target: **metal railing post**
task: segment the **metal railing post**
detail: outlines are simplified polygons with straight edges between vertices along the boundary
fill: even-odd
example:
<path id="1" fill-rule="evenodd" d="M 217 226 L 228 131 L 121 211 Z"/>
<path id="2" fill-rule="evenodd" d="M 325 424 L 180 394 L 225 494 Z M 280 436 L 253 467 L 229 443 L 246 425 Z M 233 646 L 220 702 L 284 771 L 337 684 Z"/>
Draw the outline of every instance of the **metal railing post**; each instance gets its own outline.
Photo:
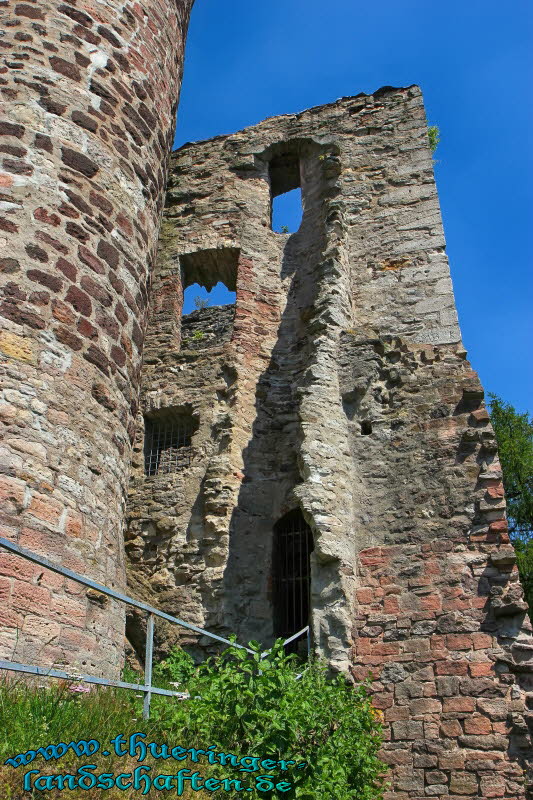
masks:
<path id="1" fill-rule="evenodd" d="M 145 693 L 143 705 L 143 719 L 147 720 L 150 716 L 150 712 L 152 681 L 153 638 L 154 630 L 154 615 L 150 613 L 147 619 L 146 645 L 145 654 L 145 668 L 144 672 L 145 678 Z"/>

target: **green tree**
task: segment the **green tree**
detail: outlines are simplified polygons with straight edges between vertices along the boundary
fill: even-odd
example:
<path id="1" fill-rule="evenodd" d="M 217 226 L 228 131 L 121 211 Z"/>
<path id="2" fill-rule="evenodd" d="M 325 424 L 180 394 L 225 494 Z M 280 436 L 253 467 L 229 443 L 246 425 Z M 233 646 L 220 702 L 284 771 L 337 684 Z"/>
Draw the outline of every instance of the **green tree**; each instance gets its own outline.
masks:
<path id="1" fill-rule="evenodd" d="M 496 394 L 490 394 L 490 414 L 498 445 L 505 489 L 510 530 L 510 535 L 517 552 L 517 561 L 521 579 L 530 609 L 530 615 L 533 620 L 533 420 L 528 413 L 519 414 L 512 405 L 505 403 Z"/>

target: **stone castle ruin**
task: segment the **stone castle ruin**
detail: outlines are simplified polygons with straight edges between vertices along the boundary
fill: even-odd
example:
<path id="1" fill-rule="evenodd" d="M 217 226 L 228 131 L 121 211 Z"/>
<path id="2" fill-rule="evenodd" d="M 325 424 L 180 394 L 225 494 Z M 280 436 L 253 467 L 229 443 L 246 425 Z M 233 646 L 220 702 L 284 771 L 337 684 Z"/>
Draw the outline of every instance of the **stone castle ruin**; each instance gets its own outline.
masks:
<path id="1" fill-rule="evenodd" d="M 2 357 L 2 536 L 109 586 L 128 592 L 211 632 L 269 643 L 311 624 L 313 650 L 358 681 L 373 673 L 374 704 L 383 711 L 387 732 L 382 758 L 394 768 L 390 800 L 421 798 L 526 798 L 523 766 L 531 756 L 533 638 L 507 532 L 501 470 L 480 383 L 461 345 L 420 90 L 416 87 L 384 89 L 264 122 L 232 135 L 185 145 L 170 156 L 188 16 L 193 3 L 182 0 L 4 2 L 0 4 L 5 30 L 0 87 L 7 111 L 0 125 L 0 239 L 3 245 L 0 350 Z M 66 664 L 115 678 L 123 662 L 125 618 L 119 604 L 3 551 L 0 555 L 0 657 L 28 664 Z M 297 233 L 272 231 L 272 199 L 295 188 L 301 188 L 303 216 Z M 183 292 L 194 283 L 211 290 L 219 281 L 236 294 L 235 303 L 182 314 Z M 143 620 L 132 614 L 126 622 L 132 648 L 143 645 Z M 182 635 L 180 643 L 199 656 L 209 651 L 207 640 Z M 176 633 L 161 627 L 157 644 L 162 654 L 175 642 Z"/>

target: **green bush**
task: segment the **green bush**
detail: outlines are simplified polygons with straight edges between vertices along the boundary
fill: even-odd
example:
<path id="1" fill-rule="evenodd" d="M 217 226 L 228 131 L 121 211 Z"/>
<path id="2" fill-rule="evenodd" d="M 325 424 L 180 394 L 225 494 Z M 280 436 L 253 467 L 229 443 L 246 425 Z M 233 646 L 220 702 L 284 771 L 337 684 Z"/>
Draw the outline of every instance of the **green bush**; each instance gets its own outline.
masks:
<path id="1" fill-rule="evenodd" d="M 252 642 L 253 656 L 236 647 L 228 648 L 218 657 L 198 666 L 186 685 L 192 699 L 174 706 L 166 722 L 170 730 L 181 730 L 183 738 L 201 748 L 216 745 L 219 751 L 276 760 L 284 759 L 306 764 L 305 768 L 289 770 L 278 777 L 293 783 L 293 789 L 284 796 L 312 800 L 373 800 L 382 796 L 384 766 L 377 756 L 381 741 L 381 728 L 376 710 L 371 705 L 366 687 L 355 688 L 342 676 L 328 676 L 327 667 L 319 662 L 312 662 L 306 669 L 292 656 L 286 656 L 280 639 L 266 658 L 261 659 L 260 644 Z M 246 794 L 253 798 L 271 796 L 255 790 Z M 183 661 L 178 661 L 176 679 L 183 675 Z M 213 772 L 218 777 L 230 777 L 226 767 L 224 773 Z"/>

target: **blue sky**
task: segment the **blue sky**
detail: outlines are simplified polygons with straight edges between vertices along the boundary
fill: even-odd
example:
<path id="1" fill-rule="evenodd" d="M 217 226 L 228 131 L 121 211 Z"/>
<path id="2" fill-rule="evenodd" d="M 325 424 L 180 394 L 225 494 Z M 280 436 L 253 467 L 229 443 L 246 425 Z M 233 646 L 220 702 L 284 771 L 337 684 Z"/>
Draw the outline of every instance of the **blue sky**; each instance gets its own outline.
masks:
<path id="1" fill-rule="evenodd" d="M 403 86 L 418 83 L 423 90 L 428 122 L 439 126 L 441 135 L 435 171 L 463 339 L 473 367 L 479 371 L 486 392 L 493 391 L 521 411 L 532 410 L 533 280 L 531 267 L 533 105 L 531 101 L 533 4 L 530 0 L 483 0 L 447 0 L 438 4 L 420 0 L 384 0 L 372 3 L 347 0 L 196 0 L 191 19 L 175 145 L 232 132 L 273 115 L 295 112 L 363 91 L 369 93 L 384 85 Z M 294 211 L 289 206 L 282 212 L 291 230 Z"/>

